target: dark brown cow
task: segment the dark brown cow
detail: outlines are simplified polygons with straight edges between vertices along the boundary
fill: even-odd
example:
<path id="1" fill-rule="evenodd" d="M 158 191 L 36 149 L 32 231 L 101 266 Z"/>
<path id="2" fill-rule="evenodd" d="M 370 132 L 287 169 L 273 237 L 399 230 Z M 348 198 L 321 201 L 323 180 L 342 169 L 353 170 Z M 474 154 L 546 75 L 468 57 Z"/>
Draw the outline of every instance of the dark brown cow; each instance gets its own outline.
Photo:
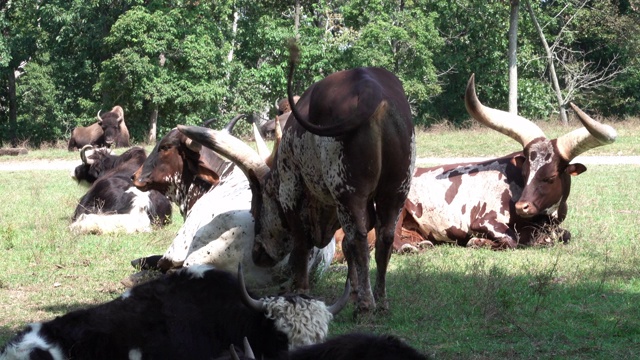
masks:
<path id="1" fill-rule="evenodd" d="M 376 309 L 376 300 L 380 308 L 387 308 L 385 278 L 397 221 L 408 192 L 415 161 L 415 140 L 410 108 L 401 83 L 395 75 L 381 68 L 358 68 L 335 73 L 310 86 L 292 109 L 296 120 L 287 122 L 280 146 L 276 150 L 274 167 L 270 170 L 263 158 L 245 144 L 225 133 L 197 127 L 178 126 L 185 134 L 229 158 L 242 168 L 249 179 L 253 193 L 252 212 L 256 221 L 256 233 L 253 255 L 254 263 L 263 266 L 272 266 L 290 252 L 294 290 L 306 292 L 309 287 L 307 264 L 310 249 L 314 246 L 323 248 L 330 242 L 336 230 L 341 226 L 346 234 L 344 245 L 353 292 L 357 300 L 357 312 Z M 369 279 L 369 253 L 366 240 L 368 231 L 375 227 L 377 232 L 376 250 L 377 276 L 375 289 L 372 293 Z M 292 104 L 291 81 L 298 53 L 293 46 L 288 85 L 288 96 Z"/>
<path id="2" fill-rule="evenodd" d="M 538 240 L 545 241 L 543 229 L 553 229 L 566 218 L 571 175 L 578 175 L 587 170 L 584 165 L 571 162 L 576 156 L 592 148 L 611 143 L 617 138 L 615 130 L 590 118 L 575 105 L 571 105 L 584 127 L 565 134 L 556 139 L 548 139 L 539 127 L 527 119 L 482 105 L 476 97 L 473 74 L 467 85 L 465 99 L 466 107 L 473 118 L 519 142 L 524 150 L 506 156 L 481 162 L 445 165 L 416 169 L 402 219 L 403 228 L 413 230 L 434 243 L 448 242 L 471 246 L 489 246 L 495 249 L 513 248 L 520 244 L 535 244 Z M 570 239 L 569 231 L 556 228 L 551 237 L 560 236 L 564 242 Z"/>
<path id="3" fill-rule="evenodd" d="M 100 147 L 129 147 L 129 133 L 124 120 L 124 112 L 121 106 L 114 106 L 112 110 L 106 113 L 101 116 L 99 111 L 97 117 L 97 122 L 87 127 L 76 127 L 72 132 L 68 147 L 69 152 L 82 148 L 86 145 L 94 145 Z"/>

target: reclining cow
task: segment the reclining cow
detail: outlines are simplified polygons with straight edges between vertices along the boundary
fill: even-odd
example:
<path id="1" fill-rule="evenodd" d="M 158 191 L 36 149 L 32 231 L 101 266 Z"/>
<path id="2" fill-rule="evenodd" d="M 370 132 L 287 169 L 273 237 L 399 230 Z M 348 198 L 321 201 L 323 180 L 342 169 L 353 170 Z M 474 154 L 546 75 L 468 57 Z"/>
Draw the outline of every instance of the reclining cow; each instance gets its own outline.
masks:
<path id="1" fill-rule="evenodd" d="M 116 155 L 110 148 L 99 148 L 92 145 L 85 145 L 80 152 L 82 163 L 75 168 L 71 175 L 74 180 L 79 184 L 86 184 L 91 185 L 99 178 L 114 168 L 118 167 L 131 175 L 137 170 L 147 157 L 146 152 L 142 147 L 132 147 L 120 155 Z M 124 170 L 126 166 L 128 170 Z"/>
<path id="2" fill-rule="evenodd" d="M 309 87 L 292 108 L 296 121 L 288 120 L 272 169 L 256 152 L 241 141 L 225 133 L 198 127 L 178 126 L 186 135 L 230 159 L 240 167 L 249 179 L 253 194 L 251 211 L 255 218 L 255 240 L 252 256 L 255 263 L 265 267 L 273 266 L 291 252 L 294 290 L 309 291 L 308 261 L 310 248 L 329 245 L 336 229 L 342 227 L 346 234 L 344 246 L 350 280 L 357 303 L 356 312 L 375 310 L 377 301 L 382 309 L 386 308 L 386 274 L 397 221 L 408 193 L 415 160 L 415 140 L 410 108 L 401 83 L 395 75 L 381 68 L 358 68 L 332 74 Z M 371 290 L 369 279 L 369 253 L 366 241 L 367 234 L 374 226 L 377 234 L 376 249 L 377 276 L 375 291 Z M 297 58 L 297 48 L 292 46 L 288 87 L 288 97 L 293 105 L 291 86 L 293 72 Z"/>
<path id="3" fill-rule="evenodd" d="M 91 185 L 87 192 L 80 200 L 73 214 L 70 230 L 75 233 L 83 233 L 144 232 L 151 231 L 151 225 L 162 226 L 170 222 L 172 210 L 171 204 L 167 198 L 157 191 L 142 192 L 135 188 L 131 179 L 132 174 L 139 168 L 146 158 L 144 149 L 137 147 L 131 148 L 119 156 L 111 154 L 108 149 L 97 149 L 87 146 L 82 149 L 81 156 L 83 163 L 74 169 L 74 179 L 79 182 L 87 182 Z"/>
<path id="4" fill-rule="evenodd" d="M 363 359 L 370 360 L 425 360 L 429 358 L 393 335 L 379 335 L 363 333 L 349 333 L 331 338 L 322 343 L 305 346 L 292 350 L 277 359 L 261 359 L 268 360 L 359 360 Z M 231 344 L 229 351 L 214 360 L 257 360 L 253 350 L 247 338 L 244 337 L 242 350 Z"/>
<path id="5" fill-rule="evenodd" d="M 330 307 L 322 301 L 299 295 L 285 295 L 255 299 L 247 292 L 240 269 L 238 276 L 206 266 L 193 266 L 134 287 L 116 299 L 90 308 L 73 311 L 49 321 L 30 324 L 0 350 L 0 360 L 59 359 L 209 359 L 219 356 L 233 344 L 239 344 L 247 336 L 257 357 L 276 358 L 290 349 L 323 341 L 327 334 L 330 321 L 347 303 L 349 292 L 348 283 L 342 296 Z"/>
<path id="6" fill-rule="evenodd" d="M 221 269 L 232 270 L 238 262 L 242 263 L 246 271 L 247 281 L 253 286 L 268 286 L 281 283 L 290 279 L 290 266 L 286 258 L 270 269 L 256 266 L 251 257 L 254 235 L 254 219 L 250 211 L 251 203 L 251 193 L 247 179 L 242 172 L 232 163 L 224 160 L 211 150 L 195 142 L 176 130 L 172 130 L 158 143 L 145 162 L 134 175 L 134 184 L 141 190 L 156 189 L 176 202 L 186 220 L 167 250 L 161 257 L 156 255 L 134 260 L 132 265 L 150 269 L 157 268 L 163 271 L 200 264 L 209 264 Z M 334 246 L 329 246 L 323 249 L 313 249 L 310 254 L 309 272 L 321 272 L 327 269 L 333 256 Z M 223 131 L 228 134 L 230 130 L 229 124 Z"/>
<path id="7" fill-rule="evenodd" d="M 107 112 L 101 116 L 99 111 L 97 115 L 97 122 L 87 127 L 76 127 L 72 132 L 68 145 L 68 150 L 71 151 L 82 148 L 86 145 L 94 145 L 100 147 L 129 147 L 129 133 L 124 120 L 124 112 L 121 106 L 114 106 L 111 111 Z"/>
<path id="8" fill-rule="evenodd" d="M 562 222 L 567 214 L 567 200 L 570 190 L 571 177 L 587 171 L 584 165 L 570 162 L 578 155 L 592 148 L 612 143 L 616 137 L 615 129 L 591 119 L 574 104 L 570 104 L 584 127 L 570 132 L 555 139 L 548 139 L 539 127 L 527 119 L 482 105 L 476 95 L 473 74 L 468 83 L 465 96 L 465 104 L 472 117 L 483 124 L 512 138 L 522 144 L 523 150 L 503 157 L 480 162 L 444 165 L 416 169 L 408 198 L 401 219 L 404 228 L 416 231 L 425 239 L 435 243 L 456 243 L 463 246 L 489 246 L 494 249 L 513 248 L 519 244 L 528 245 L 547 240 L 539 236 L 545 228 L 553 228 Z M 568 231 L 559 228 L 554 231 L 566 242 L 571 238 Z"/>

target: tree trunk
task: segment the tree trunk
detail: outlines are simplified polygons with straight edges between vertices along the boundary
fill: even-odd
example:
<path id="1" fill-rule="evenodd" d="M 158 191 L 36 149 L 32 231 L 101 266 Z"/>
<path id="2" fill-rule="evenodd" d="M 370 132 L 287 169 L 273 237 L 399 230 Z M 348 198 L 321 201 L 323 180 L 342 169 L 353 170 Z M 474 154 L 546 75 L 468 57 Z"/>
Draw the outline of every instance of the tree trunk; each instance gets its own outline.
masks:
<path id="1" fill-rule="evenodd" d="M 560 120 L 563 125 L 567 125 L 568 121 L 563 99 L 555 69 L 555 66 L 553 60 L 553 55 L 542 30 L 533 11 L 529 0 L 526 0 L 526 5 L 531 18 L 540 38 L 547 56 L 547 60 L 549 65 L 549 72 L 552 83 L 556 96 L 558 104 L 560 116 Z"/>
<path id="2" fill-rule="evenodd" d="M 517 63 L 517 48 L 519 0 L 511 0 L 510 23 L 508 38 L 509 40 L 508 50 L 509 76 L 509 105 L 508 103 L 509 112 L 516 115 L 518 112 L 517 100 L 518 94 L 517 88 L 518 84 Z"/>
<path id="3" fill-rule="evenodd" d="M 9 107 L 9 135 L 12 148 L 13 147 L 17 147 L 18 143 L 17 138 L 17 112 L 16 89 L 16 78 L 15 71 L 10 67 L 8 78 L 8 85 Z"/>
<path id="4" fill-rule="evenodd" d="M 157 104 L 154 104 L 154 109 L 152 110 L 151 115 L 149 119 L 149 131 L 148 138 L 147 140 L 149 144 L 154 145 L 156 141 L 157 131 L 158 106 Z"/>
<path id="5" fill-rule="evenodd" d="M 300 4 L 300 0 L 296 0 L 295 5 L 294 24 L 295 32 L 296 36 L 296 40 L 299 40 L 299 36 L 300 18 L 301 9 Z"/>

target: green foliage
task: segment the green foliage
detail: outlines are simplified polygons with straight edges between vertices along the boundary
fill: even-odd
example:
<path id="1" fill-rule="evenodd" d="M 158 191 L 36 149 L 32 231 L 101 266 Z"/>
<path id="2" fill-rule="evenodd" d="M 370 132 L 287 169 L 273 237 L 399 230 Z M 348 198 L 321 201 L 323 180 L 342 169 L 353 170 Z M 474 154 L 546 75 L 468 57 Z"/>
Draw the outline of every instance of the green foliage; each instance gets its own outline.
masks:
<path id="1" fill-rule="evenodd" d="M 158 135 L 181 123 L 200 124 L 204 119 L 216 118 L 213 127 L 220 127 L 239 112 L 265 119 L 274 116 L 273 102 L 285 96 L 288 53 L 285 44 L 290 37 L 298 36 L 302 54 L 293 83 L 295 93 L 301 94 L 309 85 L 336 71 L 361 66 L 382 66 L 392 71 L 403 81 L 417 125 L 429 126 L 444 119 L 463 127 L 468 117 L 461 98 L 469 75 L 476 72 L 479 96 L 489 106 L 504 109 L 507 103 L 507 33 L 509 25 L 509 2 L 465 0 L 457 1 L 409 0 L 400 2 L 376 0 L 301 0 L 299 28 L 295 29 L 294 1 L 205 0 L 201 1 L 157 1 L 127 0 L 118 2 L 53 0 L 42 3 L 23 0 L 14 0 L 0 7 L 0 26 L 3 30 L 0 42 L 0 141 L 5 142 L 10 138 L 8 73 L 27 63 L 28 72 L 21 70 L 16 86 L 18 136 L 36 144 L 64 139 L 74 126 L 91 124 L 97 111 L 121 105 L 134 140 L 144 141 L 152 112 L 158 111 Z M 621 117 L 636 116 L 640 111 L 640 12 L 628 2 L 590 2 L 581 9 L 574 0 L 531 2 L 549 44 L 555 44 L 557 70 L 563 93 L 594 113 Z M 521 3 L 518 40 L 519 110 L 524 117 L 546 119 L 558 111 L 550 85 L 545 54 L 525 7 Z M 625 70 L 605 87 L 582 87 L 571 93 L 569 88 L 574 71 L 588 72 Z M 52 131 L 40 130 L 45 122 Z"/>

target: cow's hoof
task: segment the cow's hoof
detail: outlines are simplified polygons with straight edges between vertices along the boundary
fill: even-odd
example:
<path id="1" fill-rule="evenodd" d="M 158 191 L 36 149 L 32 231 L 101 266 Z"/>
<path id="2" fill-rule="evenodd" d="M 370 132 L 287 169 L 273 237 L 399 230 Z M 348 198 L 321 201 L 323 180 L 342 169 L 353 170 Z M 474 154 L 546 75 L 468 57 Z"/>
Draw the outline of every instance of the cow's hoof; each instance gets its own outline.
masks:
<path id="1" fill-rule="evenodd" d="M 421 249 L 431 248 L 435 247 L 433 243 L 431 241 L 425 240 L 418 243 L 418 247 Z"/>
<path id="2" fill-rule="evenodd" d="M 400 248 L 398 252 L 401 254 L 416 253 L 420 250 L 415 246 L 410 244 L 403 244 Z"/>
<path id="3" fill-rule="evenodd" d="M 139 258 L 131 261 L 131 265 L 138 270 L 159 270 L 158 263 L 162 256 L 163 255 L 153 255 L 147 257 Z"/>

